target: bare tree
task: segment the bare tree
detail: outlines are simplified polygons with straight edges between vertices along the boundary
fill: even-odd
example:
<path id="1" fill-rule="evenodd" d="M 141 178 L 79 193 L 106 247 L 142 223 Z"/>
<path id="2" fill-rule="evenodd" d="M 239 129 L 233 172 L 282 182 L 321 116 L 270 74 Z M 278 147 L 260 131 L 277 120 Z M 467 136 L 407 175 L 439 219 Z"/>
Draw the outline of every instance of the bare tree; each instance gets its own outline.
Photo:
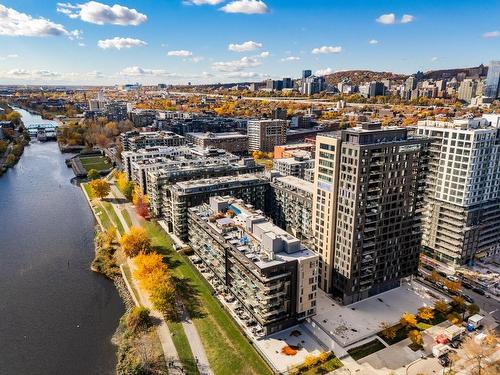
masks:
<path id="1" fill-rule="evenodd" d="M 497 346 L 500 341 L 499 335 L 492 331 L 486 333 L 486 336 L 481 340 L 475 340 L 476 336 L 470 336 L 465 339 L 460 352 L 449 357 L 456 366 L 457 369 L 465 370 L 472 375 L 486 375 L 494 372 L 495 368 L 494 366 L 498 367 L 498 363 L 494 363 L 488 358 L 497 350 Z"/>

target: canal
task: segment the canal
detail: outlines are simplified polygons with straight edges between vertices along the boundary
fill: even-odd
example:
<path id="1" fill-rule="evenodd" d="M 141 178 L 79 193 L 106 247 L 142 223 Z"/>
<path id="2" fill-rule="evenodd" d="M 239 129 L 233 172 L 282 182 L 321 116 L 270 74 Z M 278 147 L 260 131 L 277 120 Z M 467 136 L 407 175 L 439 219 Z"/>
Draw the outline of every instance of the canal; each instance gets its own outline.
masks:
<path id="1" fill-rule="evenodd" d="M 73 374 L 98 375 L 113 374 L 116 362 L 115 348 L 110 341 L 124 310 L 124 306 L 112 282 L 89 270 L 93 254 L 94 219 L 79 187 L 71 184 L 72 172 L 64 163 L 66 155 L 61 154 L 55 142 L 41 143 L 34 141 L 26 149 L 19 163 L 0 178 L 0 375 L 39 375 Z M 38 117 L 21 110 L 25 124 L 45 122 Z"/>

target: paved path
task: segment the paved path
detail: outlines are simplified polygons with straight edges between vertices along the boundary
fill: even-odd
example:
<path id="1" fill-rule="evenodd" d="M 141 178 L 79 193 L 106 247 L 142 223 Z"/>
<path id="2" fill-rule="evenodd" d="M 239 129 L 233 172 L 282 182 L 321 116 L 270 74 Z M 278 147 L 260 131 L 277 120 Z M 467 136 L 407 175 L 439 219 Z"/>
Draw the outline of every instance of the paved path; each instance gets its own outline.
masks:
<path id="1" fill-rule="evenodd" d="M 186 311 L 184 310 L 182 318 L 182 325 L 189 342 L 194 357 L 199 371 L 201 375 L 213 375 L 213 372 L 210 367 L 205 351 L 198 333 L 194 325 Z"/>

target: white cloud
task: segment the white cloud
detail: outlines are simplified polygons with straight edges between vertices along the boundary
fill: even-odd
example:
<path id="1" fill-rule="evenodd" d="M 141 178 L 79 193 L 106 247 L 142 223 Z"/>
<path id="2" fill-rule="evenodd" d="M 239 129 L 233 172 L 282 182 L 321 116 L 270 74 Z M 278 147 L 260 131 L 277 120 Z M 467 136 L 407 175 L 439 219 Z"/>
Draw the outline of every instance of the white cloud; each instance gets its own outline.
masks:
<path id="1" fill-rule="evenodd" d="M 226 62 L 216 62 L 212 64 L 212 69 L 222 72 L 239 72 L 247 68 L 251 67 L 255 67 L 261 65 L 261 63 L 258 59 L 251 57 L 244 57 L 239 60 L 232 61 Z"/>
<path id="2" fill-rule="evenodd" d="M 500 37 L 500 31 L 489 31 L 491 32 L 486 32 L 482 35 L 484 39 L 485 38 L 496 38 Z"/>
<path id="3" fill-rule="evenodd" d="M 217 5 L 225 1 L 226 0 L 186 0 L 183 2 L 187 5 Z"/>
<path id="4" fill-rule="evenodd" d="M 379 41 L 375 39 L 371 39 L 369 42 L 369 44 L 374 45 L 379 44 Z"/>
<path id="5" fill-rule="evenodd" d="M 233 72 L 231 73 L 227 73 L 226 75 L 227 77 L 240 78 L 252 78 L 259 77 L 263 78 L 268 76 L 266 75 L 254 72 Z"/>
<path id="6" fill-rule="evenodd" d="M 316 71 L 315 74 L 317 76 L 322 76 L 334 73 L 333 69 L 329 68 L 325 68 L 327 69 L 321 69 Z"/>
<path id="7" fill-rule="evenodd" d="M 165 71 L 166 70 L 158 69 L 147 69 L 136 66 L 131 66 L 133 67 L 128 67 L 123 69 L 118 75 L 135 77 L 148 76 L 167 76 L 172 75 L 172 74 Z"/>
<path id="8" fill-rule="evenodd" d="M 435 56 L 431 58 L 431 61 L 434 62 L 438 60 L 438 57 Z"/>
<path id="9" fill-rule="evenodd" d="M 79 41 L 78 46 L 83 47 L 87 46 L 86 45 L 85 43 L 81 42 L 80 43 Z"/>
<path id="10" fill-rule="evenodd" d="M 262 58 L 266 58 L 270 56 L 270 52 L 266 51 L 264 51 L 260 53 L 260 57 Z"/>
<path id="11" fill-rule="evenodd" d="M 269 10 L 267 6 L 263 1 L 259 0 L 237 0 L 233 1 L 220 8 L 223 12 L 230 13 L 256 14 L 262 14 L 269 13 Z"/>
<path id="12" fill-rule="evenodd" d="M 289 57 L 282 58 L 281 61 L 283 62 L 292 61 L 296 61 L 300 60 L 300 57 L 292 56 L 287 56 Z"/>
<path id="13" fill-rule="evenodd" d="M 412 22 L 414 20 L 414 16 L 413 15 L 405 14 L 404 14 L 401 19 L 400 23 L 404 24 Z"/>
<path id="14" fill-rule="evenodd" d="M 194 63 L 197 63 L 203 61 L 204 59 L 204 57 L 200 56 L 195 56 L 191 58 L 188 60 Z"/>
<path id="15" fill-rule="evenodd" d="M 45 70 L 29 70 L 18 68 L 10 70 L 6 73 L 6 77 L 20 79 L 43 78 L 56 78 L 61 76 L 61 74 L 56 72 Z"/>
<path id="16" fill-rule="evenodd" d="M 323 47 L 315 48 L 311 51 L 313 55 L 314 54 L 324 54 L 339 53 L 342 51 L 342 47 L 340 46 L 321 46 Z"/>
<path id="17" fill-rule="evenodd" d="M 0 35 L 13 36 L 31 36 L 35 37 L 56 36 L 67 36 L 73 38 L 75 34 L 79 34 L 82 32 L 76 31 L 69 31 L 65 29 L 63 25 L 55 23 L 45 18 L 34 18 L 30 15 L 16 11 L 16 10 L 0 4 Z"/>
<path id="18" fill-rule="evenodd" d="M 98 71 L 91 71 L 86 74 L 87 77 L 96 78 L 104 78 L 104 74 L 102 72 Z"/>
<path id="19" fill-rule="evenodd" d="M 229 44 L 228 49 L 229 50 L 235 52 L 246 52 L 255 50 L 263 47 L 263 44 L 261 43 L 256 42 L 252 41 L 246 41 L 246 42 L 239 44 Z"/>
<path id="20" fill-rule="evenodd" d="M 377 22 L 383 24 L 393 24 L 396 22 L 396 18 L 394 13 L 390 13 L 388 14 L 384 14 L 380 16 L 376 19 Z"/>
<path id="21" fill-rule="evenodd" d="M 168 56 L 183 57 L 188 57 L 193 55 L 194 54 L 190 51 L 186 50 L 171 50 L 173 51 L 168 51 L 167 54 Z"/>
<path id="22" fill-rule="evenodd" d="M 15 59 L 19 57 L 19 55 L 15 54 L 9 54 L 5 56 L 0 56 L 0 61 L 4 61 L 10 59 Z"/>
<path id="23" fill-rule="evenodd" d="M 146 42 L 138 39 L 130 38 L 115 37 L 111 39 L 99 40 L 96 45 L 102 49 L 110 49 L 112 48 L 120 50 L 121 49 L 127 49 L 135 47 L 146 46 L 147 44 Z"/>
<path id="24" fill-rule="evenodd" d="M 83 4 L 78 4 L 74 5 L 70 3 L 57 3 L 57 11 L 74 19 L 78 18 L 83 21 L 100 25 L 108 24 L 121 25 L 139 25 L 147 20 L 147 15 L 140 13 L 135 9 L 128 8 L 117 4 L 111 6 L 94 1 L 90 1 Z"/>

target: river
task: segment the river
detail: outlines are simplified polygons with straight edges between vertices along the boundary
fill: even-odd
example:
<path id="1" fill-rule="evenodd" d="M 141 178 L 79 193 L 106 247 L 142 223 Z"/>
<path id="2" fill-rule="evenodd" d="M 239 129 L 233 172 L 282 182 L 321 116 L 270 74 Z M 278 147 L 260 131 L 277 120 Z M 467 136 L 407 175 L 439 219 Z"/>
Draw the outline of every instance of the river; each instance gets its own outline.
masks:
<path id="1" fill-rule="evenodd" d="M 55 142 L 42 143 L 32 141 L 16 166 L 0 177 L 0 375 L 100 375 L 113 374 L 116 363 L 116 349 L 110 341 L 124 310 L 124 306 L 112 282 L 89 270 L 93 255 L 94 219 L 80 188 L 70 183 L 73 173 L 64 163 L 66 155 L 61 154 Z M 21 110 L 25 124 L 46 122 L 39 117 Z"/>

